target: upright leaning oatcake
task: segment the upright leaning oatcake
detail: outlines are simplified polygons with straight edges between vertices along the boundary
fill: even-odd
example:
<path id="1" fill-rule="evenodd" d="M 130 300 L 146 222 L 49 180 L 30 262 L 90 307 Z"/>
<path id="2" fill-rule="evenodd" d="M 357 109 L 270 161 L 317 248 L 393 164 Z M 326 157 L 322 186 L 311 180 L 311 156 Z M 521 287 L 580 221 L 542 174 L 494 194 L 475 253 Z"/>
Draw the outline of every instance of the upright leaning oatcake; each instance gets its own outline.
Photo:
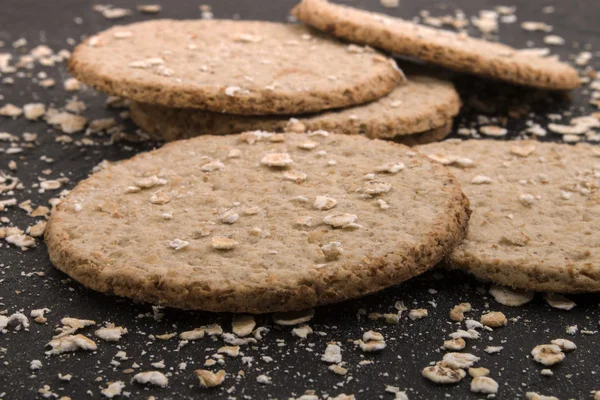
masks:
<path id="1" fill-rule="evenodd" d="M 300 25 L 253 21 L 209 20 L 155 20 L 111 28 L 88 39 L 76 48 L 70 60 L 69 70 L 80 80 L 96 89 L 142 102 L 173 107 L 190 107 L 225 113 L 254 115 L 267 114 L 295 114 L 356 105 L 379 98 L 394 89 L 404 78 L 394 61 L 376 52 L 362 50 L 356 46 L 349 46 Z"/>
<path id="2" fill-rule="evenodd" d="M 369 45 L 443 66 L 455 70 L 503 80 L 517 84 L 547 89 L 574 89 L 580 85 L 578 74 L 575 69 L 550 57 L 535 56 L 526 51 L 520 51 L 505 45 L 471 37 L 464 34 L 424 26 L 397 18 L 330 3 L 325 0 L 303 0 L 292 12 L 299 20 L 338 37 L 355 42 Z"/>
<path id="3" fill-rule="evenodd" d="M 454 140 L 418 147 L 419 151 L 448 166 L 460 181 L 464 191 L 470 200 L 473 212 L 467 237 L 448 257 L 452 265 L 465 270 L 478 277 L 505 285 L 529 290 L 567 292 L 587 292 L 600 291 L 600 231 L 598 225 L 600 218 L 600 148 L 588 144 L 568 145 L 528 141 L 508 142 L 468 140 L 463 142 Z"/>
<path id="4" fill-rule="evenodd" d="M 322 131 L 309 134 L 275 134 L 256 132 L 224 136 L 206 136 L 168 144 L 160 149 L 108 166 L 77 185 L 53 212 L 45 236 L 51 259 L 57 267 L 90 288 L 139 300 L 181 308 L 254 313 L 302 309 L 365 295 L 401 282 L 423 272 L 437 263 L 464 237 L 468 219 L 468 203 L 455 179 L 446 169 L 404 146 L 357 136 L 328 134 Z"/>
<path id="5" fill-rule="evenodd" d="M 363 134 L 371 138 L 394 138 L 414 142 L 427 143 L 444 137 L 449 133 L 452 123 L 452 119 L 459 111 L 461 103 L 459 96 L 451 82 L 431 77 L 414 75 L 409 77 L 409 81 L 395 89 L 388 95 L 370 103 L 344 109 L 297 117 L 297 122 L 290 122 L 289 116 L 243 116 L 208 112 L 189 108 L 175 108 L 139 103 L 134 103 L 131 108 L 131 116 L 134 122 L 156 139 L 169 141 L 209 134 L 221 135 L 254 130 L 280 131 L 287 130 L 326 130 L 330 132 L 349 134 Z"/>

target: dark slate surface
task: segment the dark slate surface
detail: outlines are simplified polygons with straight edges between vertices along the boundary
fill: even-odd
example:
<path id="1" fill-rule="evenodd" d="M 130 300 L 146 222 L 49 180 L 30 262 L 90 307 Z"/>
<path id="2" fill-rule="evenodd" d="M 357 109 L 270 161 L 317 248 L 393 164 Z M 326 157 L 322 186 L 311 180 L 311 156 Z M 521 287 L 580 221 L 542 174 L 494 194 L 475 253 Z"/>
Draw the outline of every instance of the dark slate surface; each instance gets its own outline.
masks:
<path id="1" fill-rule="evenodd" d="M 565 399 L 591 399 L 591 390 L 600 390 L 598 335 L 566 335 L 565 327 L 578 324 L 580 330 L 597 331 L 600 314 L 598 296 L 572 296 L 579 306 L 568 312 L 551 309 L 538 295 L 535 301 L 519 309 L 500 306 L 486 292 L 487 287 L 465 275 L 441 269 L 379 294 L 333 306 L 319 308 L 310 326 L 326 335 L 315 334 L 303 341 L 291 336 L 290 329 L 274 327 L 269 316 L 257 316 L 258 325 L 272 328 L 256 349 L 243 348 L 244 355 L 255 357 L 252 366 L 242 365 L 241 358 L 225 360 L 226 379 L 222 387 L 212 390 L 200 389 L 193 373 L 222 344 L 222 340 L 203 339 L 178 349 L 178 340 L 154 341 L 148 335 L 178 332 L 217 322 L 230 331 L 231 315 L 165 309 L 161 321 L 143 315 L 152 311 L 150 306 L 93 292 L 72 281 L 51 266 L 42 242 L 26 253 L 2 243 L 0 250 L 0 310 L 29 312 L 37 308 L 50 307 L 47 325 L 32 324 L 29 331 L 0 333 L 0 399 L 40 399 L 37 389 L 49 384 L 54 393 L 74 399 L 101 398 L 100 389 L 109 381 L 124 380 L 131 399 L 189 399 L 193 398 L 286 399 L 313 389 L 320 396 L 354 393 L 358 399 L 393 399 L 393 395 L 385 392 L 385 384 L 405 389 L 411 399 L 477 399 L 485 396 L 469 393 L 469 377 L 458 385 L 442 387 L 422 379 L 420 369 L 443 357 L 439 347 L 448 334 L 459 327 L 448 320 L 448 310 L 459 302 L 468 301 L 475 307 L 471 315 L 476 319 L 487 309 L 500 311 L 519 320 L 469 343 L 467 349 L 482 358 L 480 365 L 488 368 L 500 385 L 499 399 L 523 399 L 526 391 L 535 391 Z M 9 159 L 19 161 L 18 177 L 25 183 L 25 190 L 16 192 L 19 202 L 30 198 L 35 205 L 44 204 L 56 192 L 39 193 L 32 185 L 45 167 L 53 169 L 50 178 L 69 177 L 68 189 L 87 176 L 99 161 L 125 159 L 138 152 L 161 145 L 156 143 L 101 145 L 108 138 L 94 138 L 100 145 L 87 147 L 57 144 L 54 139 L 58 133 L 43 123 L 2 118 L 0 130 L 20 135 L 24 132 L 38 132 L 38 146 L 15 155 L 0 154 L 0 169 L 6 170 Z M 91 0 L 43 1 L 39 0 L 3 0 L 0 5 L 0 41 L 7 42 L 0 52 L 20 53 L 9 45 L 22 36 L 28 40 L 27 51 L 44 42 L 56 51 L 70 47 L 65 39 L 79 39 L 114 24 L 156 18 L 136 12 L 121 20 L 107 20 L 91 9 Z M 598 1 L 543 1 L 513 0 L 509 2 L 460 0 L 445 2 L 427 0 L 416 2 L 402 0 L 399 9 L 383 9 L 377 1 L 361 0 L 353 4 L 410 18 L 425 8 L 435 15 L 443 15 L 460 8 L 469 16 L 497 5 L 516 5 L 518 20 L 544 21 L 554 26 L 554 33 L 566 38 L 568 44 L 552 49 L 564 59 L 589 44 L 593 50 L 600 48 L 600 28 L 597 23 L 600 7 Z M 474 105 L 473 97 L 490 100 L 496 106 L 489 116 L 502 117 L 509 108 L 528 103 L 536 114 L 508 120 L 513 138 L 522 129 L 527 118 L 546 124 L 546 113 L 563 113 L 570 110 L 577 116 L 592 112 L 582 89 L 569 96 L 541 94 L 475 78 L 456 76 L 456 80 L 466 105 Z M 117 344 L 97 341 L 99 350 L 47 357 L 44 348 L 64 315 L 124 325 L 130 332 Z M 31 77 L 17 78 L 14 85 L 0 85 L 1 105 L 7 102 L 21 105 L 35 101 L 62 106 L 71 95 L 62 90 L 61 82 L 69 76 L 64 65 L 51 68 L 38 66 L 27 75 L 43 70 L 58 81 L 56 88 L 44 89 L 31 82 Z M 294 0 L 210 0 L 216 17 L 284 21 Z M 574 340 L 579 348 L 553 369 L 554 377 L 540 376 L 541 365 L 534 363 L 528 354 L 534 346 L 562 336 Z M 164 360 L 171 384 L 163 390 L 130 383 L 131 376 L 122 372 L 136 361 L 146 371 L 152 362 Z M 398 326 L 356 317 L 359 308 L 371 312 L 393 312 L 398 299 L 410 308 L 429 308 L 429 318 L 413 322 L 404 315 Z M 328 341 L 340 342 L 349 372 L 345 378 L 331 373 L 320 359 Z M 529 41 L 541 48 L 544 34 L 524 32 L 517 24 L 501 24 L 500 40 L 521 48 Z M 385 335 L 389 347 L 379 354 L 362 354 L 350 341 L 371 328 Z M 160 0 L 164 8 L 159 17 L 199 18 L 198 2 Z M 88 90 L 75 94 L 88 104 L 87 118 L 116 116 L 117 111 L 104 109 L 105 95 Z M 2 214 L 22 229 L 34 221 L 15 206 Z M 457 121 L 471 127 L 476 121 L 477 111 L 465 106 Z M 115 368 L 109 364 L 119 349 L 131 358 Z M 488 355 L 482 351 L 488 344 L 505 346 L 500 355 Z M 272 385 L 260 385 L 255 380 L 260 373 L 272 377 Z M 42 360 L 43 368 L 33 374 L 28 366 L 33 359 Z M 541 7 L 555 5 L 555 14 L 541 15 Z M 135 9 L 136 1 L 124 0 L 118 6 Z M 70 382 L 60 381 L 57 373 L 74 375 Z M 43 154 L 56 160 L 50 165 L 39 159 Z M 186 371 L 177 370 L 180 362 L 188 362 Z M 373 364 L 358 366 L 360 360 L 374 360 Z M 94 328 L 86 328 L 82 333 L 92 337 Z M 260 359 L 263 355 L 274 358 L 270 364 Z M 26 274 L 43 270 L 45 277 Z M 81 17 L 84 23 L 74 24 L 74 17 Z M 245 377 L 235 377 L 239 370 L 245 370 Z M 550 135 L 544 140 L 556 140 L 558 136 Z M 600 66 L 594 59 L 591 66 Z"/>

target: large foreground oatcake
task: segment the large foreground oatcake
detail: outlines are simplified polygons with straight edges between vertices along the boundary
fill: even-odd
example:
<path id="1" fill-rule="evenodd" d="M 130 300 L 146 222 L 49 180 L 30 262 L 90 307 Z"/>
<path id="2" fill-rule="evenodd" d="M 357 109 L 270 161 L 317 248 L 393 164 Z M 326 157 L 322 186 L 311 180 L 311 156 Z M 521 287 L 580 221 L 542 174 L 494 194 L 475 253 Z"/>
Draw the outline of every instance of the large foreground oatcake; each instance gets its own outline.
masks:
<path id="1" fill-rule="evenodd" d="M 505 45 L 471 37 L 464 34 L 428 27 L 382 14 L 374 13 L 346 6 L 329 3 L 325 0 L 302 0 L 300 4 L 293 10 L 293 14 L 300 20 L 323 31 L 347 40 L 380 48 L 405 56 L 409 56 L 455 70 L 484 76 L 533 87 L 564 90 L 577 88 L 580 84 L 578 73 L 574 68 L 551 57 L 542 57 L 534 55 L 529 51 L 521 51 Z"/>
<path id="2" fill-rule="evenodd" d="M 480 278 L 509 286 L 531 290 L 559 292 L 587 292 L 600 291 L 600 181 L 600 148 L 587 144 L 568 145 L 530 141 L 510 141 L 506 142 L 470 140 L 464 142 L 452 140 L 418 147 L 418 150 L 447 165 L 455 173 L 471 203 L 473 212 L 467 237 L 449 256 L 450 265 L 465 270 Z"/>
<path id="3" fill-rule="evenodd" d="M 189 107 L 234 114 L 296 114 L 354 105 L 377 99 L 393 90 L 405 78 L 393 60 L 369 49 L 348 45 L 303 26 L 259 21 L 207 20 L 154 20 L 129 25 L 113 27 L 86 40 L 76 48 L 69 62 L 70 72 L 81 81 L 101 91 L 142 102 L 173 107 Z"/>
<path id="4" fill-rule="evenodd" d="M 362 296 L 404 281 L 423 272 L 437 263 L 465 236 L 469 213 L 468 202 L 455 178 L 445 168 L 402 145 L 350 135 L 335 135 L 321 131 L 308 134 L 275 134 L 256 132 L 224 136 L 206 136 L 170 143 L 159 149 L 106 167 L 77 185 L 53 212 L 45 234 L 50 258 L 57 267 L 89 288 L 154 303 L 189 309 L 256 313 L 300 309 Z"/>
<path id="5" fill-rule="evenodd" d="M 296 117 L 304 130 L 325 130 L 336 133 L 353 134 L 363 134 L 371 138 L 396 138 L 401 141 L 405 137 L 412 142 L 429 143 L 422 139 L 444 137 L 448 134 L 452 119 L 459 111 L 461 104 L 460 98 L 451 82 L 431 77 L 414 75 L 409 77 L 409 81 L 395 89 L 388 95 L 370 103 L 353 107 Z M 156 139 L 169 141 L 209 134 L 219 135 L 244 132 L 252 130 L 283 131 L 287 128 L 298 129 L 290 121 L 290 116 L 244 116 L 209 112 L 188 108 L 173 108 L 141 103 L 134 103 L 131 108 L 131 116 L 135 123 Z M 436 131 L 438 135 L 432 134 L 432 130 Z"/>

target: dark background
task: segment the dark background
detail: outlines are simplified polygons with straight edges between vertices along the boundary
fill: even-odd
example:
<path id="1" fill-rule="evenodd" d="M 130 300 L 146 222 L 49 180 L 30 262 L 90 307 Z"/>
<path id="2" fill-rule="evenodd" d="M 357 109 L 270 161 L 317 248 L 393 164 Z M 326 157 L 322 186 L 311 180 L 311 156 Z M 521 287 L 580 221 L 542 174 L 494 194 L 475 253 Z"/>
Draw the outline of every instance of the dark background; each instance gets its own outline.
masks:
<path id="1" fill-rule="evenodd" d="M 32 309 L 50 307 L 45 326 L 32 322 L 29 331 L 0 333 L 0 399 L 38 399 L 37 389 L 49 384 L 54 393 L 74 399 L 101 398 L 100 390 L 109 381 L 124 380 L 132 399 L 145 399 L 152 395 L 159 399 L 217 398 L 258 399 L 288 399 L 313 389 L 320 397 L 342 393 L 353 394 L 359 399 L 393 399 L 393 395 L 385 392 L 385 384 L 405 389 L 411 399 L 477 399 L 486 397 L 469 392 L 470 377 L 454 386 L 437 386 L 421 377 L 421 369 L 444 355 L 439 349 L 448 334 L 460 327 L 448 320 L 448 311 L 459 302 L 469 301 L 475 310 L 468 315 L 476 320 L 485 310 L 503 311 L 511 321 L 507 327 L 483 334 L 482 339 L 469 341 L 466 350 L 481 357 L 480 365 L 488 368 L 501 387 L 497 399 L 522 399 L 528 390 L 567 399 L 591 398 L 591 390 L 600 390 L 600 348 L 597 335 L 566 335 L 565 328 L 572 324 L 591 331 L 599 330 L 599 296 L 572 296 L 579 306 L 569 312 L 549 308 L 539 294 L 535 301 L 523 307 L 509 308 L 496 303 L 486 292 L 487 286 L 463 274 L 439 269 L 404 284 L 367 298 L 317 309 L 311 327 L 327 335 L 312 334 L 307 341 L 292 337 L 290 329 L 274 327 L 269 315 L 257 316 L 258 325 L 272 328 L 256 348 L 242 348 L 245 355 L 255 357 L 252 366 L 242 365 L 241 358 L 226 358 L 224 368 L 229 374 L 221 387 L 211 390 L 201 389 L 193 372 L 224 343 L 207 337 L 177 350 L 178 340 L 156 341 L 148 335 L 182 331 L 217 322 L 230 332 L 231 315 L 165 309 L 162 321 L 153 320 L 151 306 L 96 293 L 69 279 L 51 266 L 42 240 L 27 253 L 3 243 L 0 247 L 0 311 L 29 313 Z M 135 12 L 137 1 L 119 1 L 115 6 L 133 9 L 133 16 L 111 21 L 91 9 L 93 1 L 73 0 L 52 1 L 2 0 L 0 4 L 0 41 L 7 42 L 0 52 L 12 52 L 15 56 L 45 42 L 55 51 L 73 48 L 65 41 L 71 37 L 78 42 L 85 36 L 115 25 L 153 18 L 199 18 L 199 2 L 160 0 L 164 8 L 156 17 Z M 400 8 L 386 9 L 373 0 L 351 2 L 358 6 L 412 19 L 424 8 L 434 15 L 446 15 L 460 8 L 469 17 L 497 5 L 516 5 L 517 24 L 500 24 L 500 41 L 522 48 L 529 40 L 537 47 L 543 47 L 543 32 L 524 32 L 519 25 L 521 21 L 545 21 L 554 27 L 553 33 L 566 38 L 566 45 L 551 48 L 564 60 L 590 44 L 592 51 L 600 47 L 599 1 L 533 1 L 521 0 L 483 1 L 400 1 Z M 102 159 L 119 160 L 160 145 L 155 143 L 104 145 L 109 137 L 93 137 L 96 146 L 64 145 L 55 142 L 56 132 L 43 123 L 0 117 L 0 130 L 18 135 L 24 132 L 38 132 L 38 145 L 14 156 L 0 153 L 0 169 L 6 170 L 9 160 L 17 160 L 19 167 L 15 174 L 25 183 L 25 190 L 14 193 L 19 201 L 31 199 L 34 205 L 43 204 L 57 192 L 39 193 L 32 185 L 45 167 L 53 169 L 49 179 L 68 177 L 67 189 L 88 175 Z M 534 92 L 472 77 L 454 76 L 466 104 L 455 125 L 475 126 L 483 101 L 490 117 L 506 118 L 506 111 L 525 106 L 529 115 L 508 120 L 512 138 L 518 136 L 528 118 L 546 124 L 546 114 L 571 112 L 574 116 L 592 113 L 584 88 L 568 96 Z M 44 353 L 46 344 L 64 316 L 112 322 L 130 330 L 117 344 L 95 339 L 99 350 L 48 357 Z M 73 94 L 63 91 L 61 82 L 69 76 L 64 65 L 29 70 L 12 85 L 0 84 L 0 106 L 9 102 L 20 106 L 37 101 L 62 107 Z M 204 0 L 212 6 L 215 17 L 284 21 L 295 0 Z M 540 376 L 541 365 L 534 363 L 529 355 L 533 347 L 559 337 L 568 337 L 579 347 L 554 369 L 554 377 Z M 131 376 L 122 372 L 135 361 L 142 367 L 135 372 L 154 369 L 149 364 L 164 359 L 171 380 L 167 389 L 150 388 L 130 383 Z M 394 303 L 399 299 L 409 308 L 428 308 L 429 318 L 413 322 L 404 315 L 397 326 L 355 317 L 360 307 L 369 312 L 395 312 Z M 350 372 L 344 377 L 333 374 L 320 359 L 328 341 L 339 341 Z M 364 354 L 350 342 L 370 328 L 382 332 L 389 347 L 379 354 Z M 88 89 L 74 94 L 89 105 L 84 115 L 91 119 L 115 115 L 119 112 L 102 107 L 106 96 Z M 35 221 L 22 210 L 15 206 L 0 214 L 22 229 Z M 42 89 L 31 79 L 41 69 L 57 80 L 56 88 Z M 131 358 L 116 368 L 109 363 L 120 349 Z M 482 351 L 487 345 L 501 345 L 505 347 L 499 355 L 489 355 Z M 258 385 L 255 377 L 263 373 L 272 378 L 272 385 Z M 10 44 L 23 36 L 29 45 L 15 51 Z M 43 368 L 35 373 L 28 368 L 32 359 L 42 360 Z M 557 10 L 552 14 L 541 14 L 541 8 L 553 4 Z M 58 380 L 57 373 L 74 375 L 70 383 Z M 39 160 L 43 154 L 56 160 L 50 164 Z M 44 271 L 45 277 L 25 275 L 34 271 Z M 178 371 L 179 362 L 188 362 L 186 371 Z M 264 354 L 275 359 L 269 364 L 260 359 Z M 93 338 L 93 327 L 80 332 Z M 373 360 L 373 364 L 358 366 L 362 359 Z M 126 131 L 133 133 L 136 128 L 126 123 Z M 556 140 L 560 137 L 550 134 L 543 140 Z M 81 17 L 84 24 L 74 24 L 74 17 Z M 245 370 L 245 377 L 235 378 L 239 370 Z M 600 67 L 596 56 L 589 65 Z M 474 36 L 481 35 L 473 27 L 468 30 Z M 0 148 L 8 148 L 7 142 L 0 142 Z"/>

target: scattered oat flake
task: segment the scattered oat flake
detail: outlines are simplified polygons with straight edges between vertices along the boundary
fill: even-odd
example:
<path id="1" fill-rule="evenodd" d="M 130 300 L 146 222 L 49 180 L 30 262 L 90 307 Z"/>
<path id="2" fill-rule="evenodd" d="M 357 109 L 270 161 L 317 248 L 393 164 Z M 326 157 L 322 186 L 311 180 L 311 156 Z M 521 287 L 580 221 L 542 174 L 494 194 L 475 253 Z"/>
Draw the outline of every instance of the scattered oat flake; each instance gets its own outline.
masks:
<path id="1" fill-rule="evenodd" d="M 275 324 L 286 326 L 300 325 L 301 324 L 310 321 L 314 316 L 314 309 L 309 309 L 307 310 L 299 311 L 281 312 L 273 314 L 273 320 Z"/>
<path id="2" fill-rule="evenodd" d="M 562 350 L 558 345 L 554 344 L 545 344 L 536 346 L 531 352 L 531 354 L 536 362 L 540 363 L 547 366 L 553 365 L 564 361 L 565 355 Z"/>
<path id="3" fill-rule="evenodd" d="M 102 9 L 101 14 L 107 19 L 119 19 L 130 15 L 131 14 L 131 10 L 122 8 L 111 8 L 107 7 Z"/>
<path id="4" fill-rule="evenodd" d="M 208 370 L 199 369 L 194 371 L 199 380 L 200 386 L 205 388 L 209 388 L 218 386 L 222 384 L 225 378 L 226 374 L 224 370 L 219 370 L 218 372 L 214 373 Z"/>
<path id="5" fill-rule="evenodd" d="M 559 400 L 557 397 L 553 396 L 548 396 L 539 394 L 535 392 L 527 392 L 526 395 L 527 400 Z"/>
<path id="6" fill-rule="evenodd" d="M 240 347 L 241 346 L 237 345 L 235 346 L 224 346 L 218 349 L 217 353 L 221 354 L 225 354 L 231 357 L 237 357 L 240 351 Z"/>
<path id="7" fill-rule="evenodd" d="M 195 330 L 182 332 L 179 336 L 180 339 L 185 340 L 197 340 L 203 338 L 205 335 L 205 330 L 201 328 L 196 328 Z"/>
<path id="8" fill-rule="evenodd" d="M 413 309 L 409 311 L 408 316 L 413 321 L 422 319 L 428 316 L 428 310 L 426 309 Z"/>
<path id="9" fill-rule="evenodd" d="M 552 31 L 552 26 L 549 25 L 543 22 L 526 21 L 521 23 L 521 28 L 527 31 L 539 31 L 548 32 Z"/>
<path id="10" fill-rule="evenodd" d="M 555 339 L 551 341 L 551 345 L 552 344 L 559 346 L 563 351 L 571 351 L 576 349 L 577 347 L 575 343 L 567 339 Z"/>
<path id="11" fill-rule="evenodd" d="M 462 338 L 457 338 L 455 339 L 445 340 L 443 346 L 445 349 L 455 351 L 461 350 L 465 348 L 466 344 L 465 340 Z"/>
<path id="12" fill-rule="evenodd" d="M 469 368 L 468 371 L 470 376 L 474 378 L 481 377 L 489 375 L 490 372 L 489 369 L 483 367 L 480 367 L 476 368 Z"/>
<path id="13" fill-rule="evenodd" d="M 504 128 L 498 126 L 492 125 L 487 125 L 485 126 L 481 126 L 479 129 L 480 133 L 481 133 L 487 136 L 497 137 L 501 137 L 506 135 L 508 131 Z"/>
<path id="14" fill-rule="evenodd" d="M 443 384 L 451 384 L 456 383 L 460 381 L 466 376 L 466 372 L 462 369 L 456 369 L 448 367 L 439 363 L 434 366 L 427 367 L 423 369 L 422 374 L 423 376 L 433 382 Z"/>
<path id="15" fill-rule="evenodd" d="M 565 310 L 570 310 L 576 306 L 576 303 L 569 299 L 565 296 L 557 293 L 545 293 L 544 298 L 549 305 L 554 308 Z"/>
<path id="16" fill-rule="evenodd" d="M 307 335 L 313 334 L 313 330 L 312 329 L 309 325 L 305 324 L 302 324 L 292 329 L 292 335 L 300 338 L 305 339 L 309 336 Z"/>
<path id="17" fill-rule="evenodd" d="M 261 384 L 270 384 L 272 383 L 271 378 L 264 374 L 260 374 L 262 375 L 257 376 L 256 381 Z"/>
<path id="18" fill-rule="evenodd" d="M 339 363 L 342 361 L 341 348 L 336 344 L 328 344 L 323 355 L 322 354 L 321 360 L 328 363 Z"/>
<path id="19" fill-rule="evenodd" d="M 255 321 L 254 316 L 250 315 L 243 315 L 239 316 L 234 316 L 232 323 L 232 332 L 239 337 L 243 337 L 249 335 L 254 329 L 256 325 Z"/>
<path id="20" fill-rule="evenodd" d="M 471 310 L 471 304 L 469 303 L 460 303 L 451 310 L 449 315 L 451 320 L 457 322 L 463 321 L 464 317 L 464 313 L 472 311 Z"/>
<path id="21" fill-rule="evenodd" d="M 24 115 L 26 119 L 31 120 L 36 120 L 43 116 L 45 114 L 46 110 L 46 106 L 42 103 L 30 103 L 24 105 L 23 108 Z"/>
<path id="22" fill-rule="evenodd" d="M 550 123 L 547 128 L 552 132 L 564 135 L 582 135 L 586 133 L 589 129 L 588 125 L 583 124 L 575 125 L 565 125 Z"/>
<path id="23" fill-rule="evenodd" d="M 349 370 L 345 368 L 340 365 L 334 364 L 333 364 L 328 367 L 328 369 L 331 371 L 339 375 L 346 375 L 348 371 Z"/>
<path id="24" fill-rule="evenodd" d="M 47 345 L 53 348 L 49 351 L 45 353 L 49 355 L 60 354 L 66 352 L 72 352 L 76 351 L 80 349 L 84 350 L 93 351 L 97 349 L 97 346 L 95 342 L 83 335 L 79 334 L 75 335 L 68 335 L 56 338 L 52 340 Z"/>
<path id="25" fill-rule="evenodd" d="M 168 379 L 162 372 L 158 371 L 147 371 L 138 373 L 133 377 L 132 381 L 142 384 L 147 384 L 162 387 L 166 387 L 168 384 Z"/>
<path id="26" fill-rule="evenodd" d="M 505 315 L 501 312 L 489 312 L 481 316 L 480 322 L 484 325 L 492 328 L 496 328 L 507 325 L 507 319 Z"/>
<path id="27" fill-rule="evenodd" d="M 101 391 L 102 395 L 108 398 L 113 398 L 121 395 L 122 391 L 125 387 L 125 383 L 122 381 L 118 381 L 114 382 L 109 382 L 108 386 L 105 388 L 101 389 Z"/>
<path id="28" fill-rule="evenodd" d="M 465 369 L 470 367 L 481 358 L 469 353 L 465 353 L 451 352 L 444 355 L 442 361 L 443 365 L 451 368 L 458 369 Z"/>
<path id="29" fill-rule="evenodd" d="M 491 378 L 484 376 L 475 377 L 472 381 L 470 388 L 471 392 L 487 394 L 497 394 L 499 386 L 497 382 Z"/>
<path id="30" fill-rule="evenodd" d="M 555 35 L 549 35 L 544 37 L 544 43 L 550 45 L 562 45 L 566 42 L 565 41 L 562 37 Z"/>
<path id="31" fill-rule="evenodd" d="M 504 347 L 502 346 L 488 346 L 483 350 L 487 353 L 490 354 L 494 354 L 498 353 L 504 349 Z"/>
<path id="32" fill-rule="evenodd" d="M 534 293 L 521 290 L 513 289 L 496 285 L 492 285 L 489 290 L 489 292 L 494 298 L 497 302 L 503 305 L 510 306 L 514 307 L 523 305 L 531 301 L 534 297 Z"/>
<path id="33" fill-rule="evenodd" d="M 162 7 L 160 5 L 156 4 L 149 4 L 145 5 L 139 5 L 136 7 L 139 12 L 150 14 L 155 14 L 161 11 Z"/>
<path id="34" fill-rule="evenodd" d="M 98 329 L 94 332 L 95 336 L 103 340 L 112 342 L 119 341 L 124 334 L 127 334 L 127 329 L 120 326 L 109 326 Z"/>
<path id="35" fill-rule="evenodd" d="M 19 116 L 23 113 L 23 109 L 14 105 L 9 103 L 0 108 L 0 115 L 2 116 L 11 117 L 15 118 Z"/>

